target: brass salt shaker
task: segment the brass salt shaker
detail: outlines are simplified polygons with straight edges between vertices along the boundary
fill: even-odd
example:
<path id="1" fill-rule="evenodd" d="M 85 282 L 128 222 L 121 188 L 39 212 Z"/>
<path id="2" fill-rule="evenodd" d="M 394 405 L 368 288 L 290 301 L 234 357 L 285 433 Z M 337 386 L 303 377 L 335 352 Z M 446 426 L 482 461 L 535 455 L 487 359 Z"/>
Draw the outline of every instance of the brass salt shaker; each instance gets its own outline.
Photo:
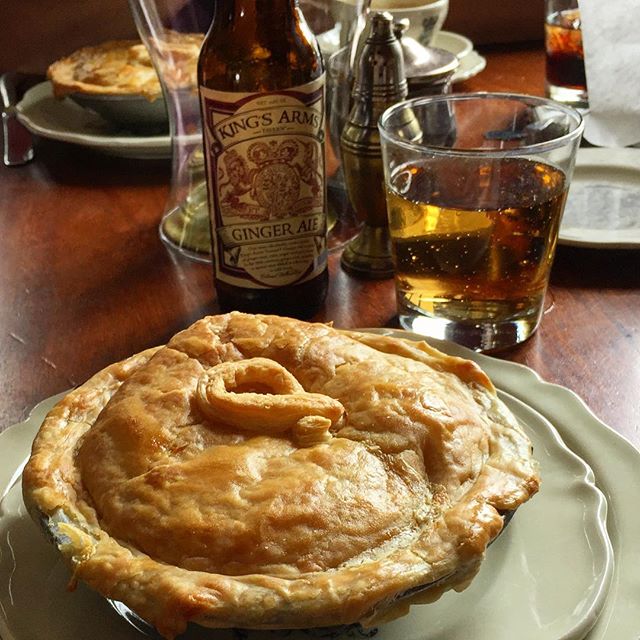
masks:
<path id="1" fill-rule="evenodd" d="M 347 272 L 367 278 L 384 278 L 393 276 L 393 266 L 387 216 L 381 149 L 377 123 L 380 116 L 388 107 L 404 99 L 407 95 L 407 84 L 404 73 L 401 46 L 393 31 L 393 18 L 389 12 L 372 12 L 369 16 L 365 40 L 355 69 L 354 86 L 352 92 L 353 105 L 341 136 L 341 151 L 347 191 L 351 203 L 358 217 L 364 224 L 359 234 L 346 246 L 340 263 Z"/>

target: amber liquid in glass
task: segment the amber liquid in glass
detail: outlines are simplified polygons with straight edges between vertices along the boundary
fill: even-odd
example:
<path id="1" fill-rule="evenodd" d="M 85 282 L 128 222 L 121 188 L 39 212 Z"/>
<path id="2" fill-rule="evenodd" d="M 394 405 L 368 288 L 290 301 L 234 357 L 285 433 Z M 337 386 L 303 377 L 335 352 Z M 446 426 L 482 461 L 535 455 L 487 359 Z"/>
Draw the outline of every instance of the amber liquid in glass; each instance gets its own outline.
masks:
<path id="1" fill-rule="evenodd" d="M 278 91 L 302 86 L 320 78 L 324 72 L 322 58 L 314 37 L 294 0 L 217 0 L 213 23 L 201 50 L 198 68 L 199 85 L 208 89 L 242 94 Z M 255 288 L 238 286 L 222 281 L 214 275 L 216 291 L 221 309 L 269 313 L 299 317 L 310 317 L 325 300 L 328 283 L 325 251 L 324 268 L 316 277 L 297 284 L 267 288 Z M 323 165 L 317 168 L 325 173 Z"/>
<path id="2" fill-rule="evenodd" d="M 534 324 L 538 321 L 556 245 L 556 240 L 567 190 L 564 173 L 553 166 L 518 158 L 490 161 L 443 158 L 419 164 L 404 165 L 393 173 L 387 195 L 388 209 L 396 273 L 396 285 L 401 318 L 405 309 L 408 315 L 419 313 L 458 322 L 502 322 L 527 318 Z"/>
<path id="3" fill-rule="evenodd" d="M 579 14 L 578 10 L 573 9 L 553 13 L 548 17 L 545 25 L 546 73 L 547 82 L 556 86 L 582 90 L 586 90 L 586 80 L 581 27 Z"/>

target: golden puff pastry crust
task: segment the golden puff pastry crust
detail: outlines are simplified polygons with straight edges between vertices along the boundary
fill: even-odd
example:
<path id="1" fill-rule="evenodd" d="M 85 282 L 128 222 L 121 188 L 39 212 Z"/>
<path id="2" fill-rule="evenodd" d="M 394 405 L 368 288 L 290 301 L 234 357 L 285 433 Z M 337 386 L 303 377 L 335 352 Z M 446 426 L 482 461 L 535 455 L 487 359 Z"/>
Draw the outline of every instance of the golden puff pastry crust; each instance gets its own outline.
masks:
<path id="1" fill-rule="evenodd" d="M 105 42 L 99 45 L 84 47 L 53 63 L 48 68 L 47 75 L 52 84 L 54 95 L 59 98 L 72 93 L 81 93 L 95 95 L 142 95 L 149 98 L 155 98 L 161 94 L 160 83 L 147 50 L 142 42 L 133 40 L 118 40 Z"/>
<path id="2" fill-rule="evenodd" d="M 60 402 L 43 423 L 22 479 L 25 501 L 34 515 L 55 520 L 61 549 L 75 575 L 107 597 L 122 601 L 169 639 L 182 632 L 190 620 L 208 627 L 303 628 L 360 622 L 368 626 L 406 612 L 410 604 L 434 599 L 447 588 L 463 589 L 478 569 L 488 544 L 502 530 L 504 513 L 512 511 L 538 491 L 538 475 L 529 440 L 498 397 L 489 379 L 474 363 L 441 353 L 425 344 L 278 317 L 234 313 L 203 318 L 158 349 L 147 351 L 106 368 Z"/>
<path id="3" fill-rule="evenodd" d="M 147 49 L 141 41 L 129 40 L 116 40 L 79 49 L 49 66 L 47 75 L 52 84 L 54 95 L 59 98 L 74 93 L 88 94 L 95 96 L 115 96 L 140 95 L 152 100 L 161 95 L 161 85 Z M 158 59 L 164 66 L 165 81 L 173 88 L 196 88 L 197 60 L 204 35 L 168 31 L 162 41 L 156 40 L 151 42 L 158 52 Z"/>

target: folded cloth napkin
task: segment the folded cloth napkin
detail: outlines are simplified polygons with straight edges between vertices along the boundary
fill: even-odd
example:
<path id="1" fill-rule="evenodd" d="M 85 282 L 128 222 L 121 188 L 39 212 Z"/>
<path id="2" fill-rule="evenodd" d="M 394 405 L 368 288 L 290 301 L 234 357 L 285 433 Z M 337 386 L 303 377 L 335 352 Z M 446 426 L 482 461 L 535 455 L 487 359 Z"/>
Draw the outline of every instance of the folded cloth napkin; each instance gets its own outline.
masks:
<path id="1" fill-rule="evenodd" d="M 585 120 L 584 138 L 596 146 L 617 147 L 631 146 L 640 142 L 640 39 L 637 34 L 640 23 L 640 2 L 636 0 L 580 0 L 580 9 L 589 105 L 589 112 Z"/>

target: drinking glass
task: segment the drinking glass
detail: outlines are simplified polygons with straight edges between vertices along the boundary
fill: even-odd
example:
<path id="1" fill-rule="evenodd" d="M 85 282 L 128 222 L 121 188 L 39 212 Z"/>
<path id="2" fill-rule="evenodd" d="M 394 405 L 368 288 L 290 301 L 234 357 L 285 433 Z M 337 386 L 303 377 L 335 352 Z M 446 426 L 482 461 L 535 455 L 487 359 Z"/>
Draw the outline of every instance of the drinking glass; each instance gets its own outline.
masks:
<path id="1" fill-rule="evenodd" d="M 205 0 L 128 0 L 139 35 L 147 48 L 161 83 L 169 117 L 172 151 L 172 168 L 171 187 L 159 227 L 160 237 L 167 246 L 185 256 L 198 261 L 209 262 L 211 258 L 209 220 L 202 140 L 202 129 L 196 73 L 199 48 L 212 20 L 213 3 Z"/>
<path id="2" fill-rule="evenodd" d="M 580 13 L 577 0 L 546 0 L 545 37 L 546 67 L 546 95 L 553 99 L 573 106 L 587 108 L 588 100 Z"/>
<path id="3" fill-rule="evenodd" d="M 547 99 L 515 94 L 478 93 L 419 98 L 400 103 L 386 110 L 379 122 L 384 165 L 387 206 L 392 245 L 400 326 L 425 335 L 452 340 L 476 350 L 496 350 L 522 342 L 534 333 L 540 321 L 562 214 L 583 127 L 582 118 L 575 109 Z"/>

